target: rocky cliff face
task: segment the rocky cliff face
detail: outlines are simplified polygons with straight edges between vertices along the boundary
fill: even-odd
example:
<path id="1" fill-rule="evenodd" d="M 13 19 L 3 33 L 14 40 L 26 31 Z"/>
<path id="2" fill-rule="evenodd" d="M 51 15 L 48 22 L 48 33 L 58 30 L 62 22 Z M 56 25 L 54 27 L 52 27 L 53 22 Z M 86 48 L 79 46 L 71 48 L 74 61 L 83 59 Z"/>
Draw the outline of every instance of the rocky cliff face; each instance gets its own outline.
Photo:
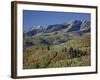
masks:
<path id="1" fill-rule="evenodd" d="M 80 28 L 80 31 L 90 31 L 90 21 L 83 21 Z"/>

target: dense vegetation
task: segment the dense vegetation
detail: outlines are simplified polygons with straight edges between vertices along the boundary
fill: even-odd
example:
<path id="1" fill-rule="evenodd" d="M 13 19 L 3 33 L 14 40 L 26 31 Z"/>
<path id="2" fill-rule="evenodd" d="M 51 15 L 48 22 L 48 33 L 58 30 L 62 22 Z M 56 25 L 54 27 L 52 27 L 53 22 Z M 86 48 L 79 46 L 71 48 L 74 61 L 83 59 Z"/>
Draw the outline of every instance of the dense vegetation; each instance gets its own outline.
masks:
<path id="1" fill-rule="evenodd" d="M 41 44 L 33 46 L 29 46 L 24 48 L 24 60 L 23 65 L 24 63 L 24 69 L 37 68 L 55 67 L 64 67 L 79 66 L 89 66 L 90 64 L 90 35 L 88 34 L 86 34 L 80 37 L 75 38 L 64 43 L 51 45 Z"/>

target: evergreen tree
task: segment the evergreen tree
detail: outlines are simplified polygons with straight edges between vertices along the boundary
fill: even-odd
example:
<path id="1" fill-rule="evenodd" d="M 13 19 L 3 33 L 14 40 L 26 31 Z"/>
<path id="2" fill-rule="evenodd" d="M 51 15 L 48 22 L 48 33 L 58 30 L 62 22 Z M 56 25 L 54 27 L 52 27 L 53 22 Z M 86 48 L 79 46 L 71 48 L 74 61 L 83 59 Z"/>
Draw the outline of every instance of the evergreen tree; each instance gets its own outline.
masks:
<path id="1" fill-rule="evenodd" d="M 47 50 L 50 50 L 50 48 L 51 47 L 47 46 Z"/>

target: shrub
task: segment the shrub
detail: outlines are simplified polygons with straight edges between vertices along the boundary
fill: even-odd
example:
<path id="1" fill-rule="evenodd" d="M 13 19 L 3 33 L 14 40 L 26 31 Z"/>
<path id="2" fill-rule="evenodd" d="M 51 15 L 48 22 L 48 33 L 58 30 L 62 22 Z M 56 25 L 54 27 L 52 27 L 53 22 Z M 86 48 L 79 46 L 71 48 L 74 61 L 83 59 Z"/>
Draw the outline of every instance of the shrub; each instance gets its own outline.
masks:
<path id="1" fill-rule="evenodd" d="M 73 49 L 72 46 L 69 50 L 69 53 L 70 57 L 73 57 L 71 58 L 76 57 L 80 57 L 86 55 L 87 52 L 86 51 L 82 51 L 78 49 Z"/>

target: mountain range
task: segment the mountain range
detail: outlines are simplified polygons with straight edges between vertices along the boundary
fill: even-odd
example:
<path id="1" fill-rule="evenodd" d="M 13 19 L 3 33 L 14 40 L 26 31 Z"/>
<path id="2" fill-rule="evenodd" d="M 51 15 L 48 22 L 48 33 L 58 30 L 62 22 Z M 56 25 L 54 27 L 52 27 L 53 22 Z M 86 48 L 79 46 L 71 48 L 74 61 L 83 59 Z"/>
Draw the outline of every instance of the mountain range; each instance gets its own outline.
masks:
<path id="1" fill-rule="evenodd" d="M 85 21 L 87 20 L 82 21 L 78 20 L 73 20 L 71 21 L 67 21 L 60 24 L 54 24 L 46 26 L 38 25 L 39 26 L 34 26 L 30 28 L 23 32 L 23 65 L 23 69 L 33 69 L 38 68 L 36 69 L 43 68 L 57 68 L 66 67 L 87 66 L 91 66 L 91 32 L 90 34 L 91 29 L 91 25 L 90 21 Z"/>
<path id="2" fill-rule="evenodd" d="M 60 30 L 66 29 L 67 32 L 79 31 L 83 31 L 88 32 L 90 31 L 90 21 L 88 21 L 84 20 L 86 21 L 74 20 L 73 21 L 65 22 L 67 23 L 57 24 L 49 25 L 46 27 L 42 27 L 44 26 L 39 25 L 35 27 L 35 26 L 31 28 L 24 32 L 26 35 L 31 36 L 35 35 L 42 32 L 44 33 L 48 33 L 58 31 L 62 31 Z"/>
<path id="3" fill-rule="evenodd" d="M 27 46 L 44 44 L 47 45 L 51 45 L 64 43 L 75 38 L 81 37 L 82 35 L 86 34 L 90 34 L 90 29 L 91 31 L 90 25 L 91 27 L 90 22 L 91 21 L 85 21 L 87 20 L 82 21 L 78 20 L 71 20 L 73 21 L 68 21 L 61 24 L 57 24 L 49 25 L 46 27 L 39 25 L 35 27 L 35 26 L 31 28 L 24 32 L 24 45 Z"/>

